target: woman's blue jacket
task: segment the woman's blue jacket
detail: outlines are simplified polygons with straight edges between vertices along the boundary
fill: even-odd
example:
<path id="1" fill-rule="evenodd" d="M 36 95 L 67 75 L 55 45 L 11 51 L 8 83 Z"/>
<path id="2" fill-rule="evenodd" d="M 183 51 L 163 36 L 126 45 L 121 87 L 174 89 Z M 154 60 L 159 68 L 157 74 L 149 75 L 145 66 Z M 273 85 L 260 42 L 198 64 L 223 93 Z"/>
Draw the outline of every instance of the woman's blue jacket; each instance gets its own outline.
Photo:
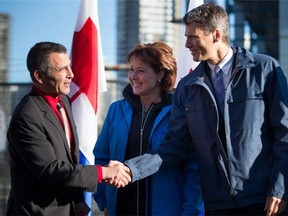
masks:
<path id="1" fill-rule="evenodd" d="M 168 167 L 161 167 L 159 171 L 152 176 L 152 185 L 150 194 L 152 215 L 199 215 L 201 211 L 202 205 L 197 167 L 195 161 L 191 161 L 193 157 L 188 157 L 191 158 L 177 165 L 173 165 Z M 129 131 L 131 126 L 132 115 L 133 111 L 131 105 L 124 99 L 112 103 L 109 109 L 101 132 L 98 138 L 93 152 L 95 157 L 95 164 L 107 165 L 110 160 L 124 161 L 128 138 Z M 150 134 L 149 151 L 156 151 L 164 139 L 170 118 L 171 105 L 164 106 L 156 119 Z M 110 216 L 115 215 L 117 196 L 117 188 L 103 184 L 98 184 L 97 192 L 94 197 L 100 210 L 107 208 Z"/>

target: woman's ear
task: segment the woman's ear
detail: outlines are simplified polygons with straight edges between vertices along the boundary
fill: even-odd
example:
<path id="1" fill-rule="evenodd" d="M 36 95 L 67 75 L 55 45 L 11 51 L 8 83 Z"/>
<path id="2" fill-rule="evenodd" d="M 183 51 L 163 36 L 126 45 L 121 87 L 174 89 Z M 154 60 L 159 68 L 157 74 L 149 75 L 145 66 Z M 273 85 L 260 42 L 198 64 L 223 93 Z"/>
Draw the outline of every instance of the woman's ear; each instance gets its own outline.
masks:
<path id="1" fill-rule="evenodd" d="M 162 70 L 158 73 L 158 81 L 161 81 L 163 79 L 165 72 L 166 71 Z"/>

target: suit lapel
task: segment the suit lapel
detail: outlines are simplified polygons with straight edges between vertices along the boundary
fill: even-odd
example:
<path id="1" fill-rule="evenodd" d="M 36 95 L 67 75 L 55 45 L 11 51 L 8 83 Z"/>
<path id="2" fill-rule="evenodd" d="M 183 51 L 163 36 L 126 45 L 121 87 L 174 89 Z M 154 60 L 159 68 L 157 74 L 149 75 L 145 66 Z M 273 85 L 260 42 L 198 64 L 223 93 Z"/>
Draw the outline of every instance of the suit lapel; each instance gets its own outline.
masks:
<path id="1" fill-rule="evenodd" d="M 67 152 L 67 154 L 72 163 L 72 161 L 73 161 L 66 138 L 64 129 L 63 128 L 57 117 L 52 109 L 45 100 L 45 99 L 38 95 L 37 94 L 33 95 L 33 91 L 32 93 L 33 99 L 39 108 L 45 118 L 49 121 L 56 127 L 58 131 L 61 135 L 63 143 Z M 72 129 L 73 127 L 71 126 L 73 140 L 75 140 L 74 137 L 74 132 Z M 71 115 L 70 117 L 68 113 L 68 118 L 71 119 Z M 65 105 L 66 107 L 66 104 Z"/>

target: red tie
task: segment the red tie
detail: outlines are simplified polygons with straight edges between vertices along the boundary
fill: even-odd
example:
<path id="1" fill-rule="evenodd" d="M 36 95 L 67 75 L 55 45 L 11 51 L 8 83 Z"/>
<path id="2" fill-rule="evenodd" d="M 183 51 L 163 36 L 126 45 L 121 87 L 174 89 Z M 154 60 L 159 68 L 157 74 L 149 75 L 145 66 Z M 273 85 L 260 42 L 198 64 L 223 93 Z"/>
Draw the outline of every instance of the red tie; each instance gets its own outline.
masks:
<path id="1" fill-rule="evenodd" d="M 58 102 L 57 106 L 57 110 L 58 109 L 62 119 L 63 123 L 63 125 L 66 137 L 70 151 L 71 151 L 70 137 L 71 137 L 70 127 L 69 123 L 65 110 L 61 104 L 61 102 Z"/>

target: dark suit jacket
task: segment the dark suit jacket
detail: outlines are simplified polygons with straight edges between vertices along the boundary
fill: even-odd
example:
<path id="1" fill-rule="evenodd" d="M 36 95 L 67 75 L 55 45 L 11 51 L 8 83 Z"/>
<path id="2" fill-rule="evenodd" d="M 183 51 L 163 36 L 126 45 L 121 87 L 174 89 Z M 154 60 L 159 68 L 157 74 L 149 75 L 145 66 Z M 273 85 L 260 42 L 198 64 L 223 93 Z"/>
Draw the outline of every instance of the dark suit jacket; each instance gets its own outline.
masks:
<path id="1" fill-rule="evenodd" d="M 78 159 L 79 149 L 76 128 L 72 115 L 70 102 L 67 96 L 61 95 L 68 117 L 70 120 L 74 146 L 73 158 L 71 157 L 63 128 L 53 111 L 44 99 L 33 90 L 29 94 L 24 97 L 15 109 L 11 119 L 7 134 L 11 159 L 10 169 L 11 175 L 11 190 L 8 203 L 7 215 L 71 215 L 75 214 L 73 205 L 84 200 L 83 191 L 95 192 L 97 185 L 97 170 L 96 166 L 86 166 L 78 165 Z"/>

